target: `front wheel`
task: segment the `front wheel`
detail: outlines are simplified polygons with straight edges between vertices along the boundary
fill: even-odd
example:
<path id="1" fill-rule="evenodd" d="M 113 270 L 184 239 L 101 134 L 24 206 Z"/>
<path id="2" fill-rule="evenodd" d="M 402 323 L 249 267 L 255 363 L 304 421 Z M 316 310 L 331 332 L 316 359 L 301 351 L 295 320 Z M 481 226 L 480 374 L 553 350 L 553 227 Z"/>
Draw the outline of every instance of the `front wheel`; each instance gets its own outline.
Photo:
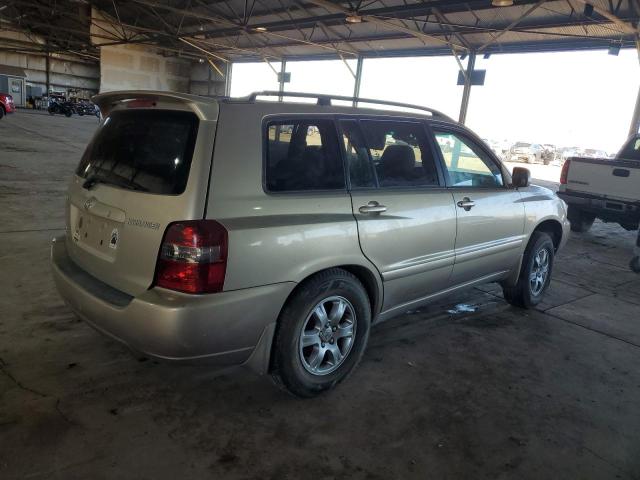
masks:
<path id="1" fill-rule="evenodd" d="M 530 308 L 540 303 L 550 283 L 554 259 L 555 248 L 551 237 L 547 234 L 543 232 L 534 232 L 525 251 L 519 277 L 515 287 L 503 287 L 504 298 L 513 305 L 524 308 Z"/>
<path id="2" fill-rule="evenodd" d="M 359 362 L 367 345 L 371 318 L 371 307 L 366 291 L 358 279 L 350 273 L 341 269 L 330 269 L 316 275 L 303 283 L 288 301 L 281 314 L 274 343 L 273 377 L 276 383 L 284 386 L 291 393 L 300 397 L 313 397 L 333 387 L 348 376 Z"/>

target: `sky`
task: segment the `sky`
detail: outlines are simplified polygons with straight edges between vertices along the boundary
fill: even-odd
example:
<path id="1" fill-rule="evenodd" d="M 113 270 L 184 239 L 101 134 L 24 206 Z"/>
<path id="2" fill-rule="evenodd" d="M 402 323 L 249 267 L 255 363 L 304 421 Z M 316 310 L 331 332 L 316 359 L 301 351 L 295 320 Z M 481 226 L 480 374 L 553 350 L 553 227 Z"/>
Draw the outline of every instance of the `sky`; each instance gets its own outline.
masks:
<path id="1" fill-rule="evenodd" d="M 570 147 L 593 148 L 615 154 L 626 138 L 640 85 L 640 65 L 637 51 L 625 48 L 618 56 L 609 55 L 606 50 L 581 52 L 539 53 L 491 55 L 489 59 L 477 58 L 476 69 L 486 69 L 485 85 L 472 87 L 466 125 L 483 138 L 511 143 L 519 141 Z M 463 88 L 457 85 L 458 65 L 452 56 L 442 57 L 413 57 L 364 59 L 360 97 L 398 101 L 432 107 L 458 119 Z M 287 62 L 287 71 L 291 73 L 291 82 L 285 85 L 285 91 L 338 94 L 352 96 L 355 82 L 352 74 L 342 60 Z M 231 96 L 242 96 L 256 90 L 278 90 L 277 76 L 265 61 L 260 63 L 234 63 L 231 80 Z M 355 72 L 356 60 L 348 60 L 350 67 Z M 271 64 L 278 72 L 281 65 L 277 62 Z"/>

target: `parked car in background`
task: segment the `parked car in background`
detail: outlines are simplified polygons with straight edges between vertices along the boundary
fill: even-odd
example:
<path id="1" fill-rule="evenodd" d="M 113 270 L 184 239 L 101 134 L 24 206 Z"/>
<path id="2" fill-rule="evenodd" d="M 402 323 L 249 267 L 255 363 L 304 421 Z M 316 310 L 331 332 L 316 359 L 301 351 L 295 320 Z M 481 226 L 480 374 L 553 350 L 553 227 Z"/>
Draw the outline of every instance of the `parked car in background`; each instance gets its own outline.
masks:
<path id="1" fill-rule="evenodd" d="M 330 102 L 349 98 L 307 94 L 284 95 L 317 99 L 317 104 L 258 101 L 255 95 L 240 99 L 215 99 L 176 93 L 131 91 L 105 93 L 93 98 L 105 117 L 70 180 L 66 206 L 67 233 L 53 241 L 51 257 L 55 282 L 60 293 L 76 314 L 99 330 L 149 356 L 176 361 L 206 361 L 223 365 L 244 364 L 273 377 L 297 396 L 310 397 L 333 387 L 355 369 L 366 347 L 371 325 L 458 291 L 488 282 L 500 282 L 506 301 L 526 309 L 539 303 L 549 286 L 555 255 L 569 236 L 564 203 L 550 190 L 529 184 L 529 170 L 515 167 L 513 176 L 473 132 L 437 111 L 413 106 L 424 114 L 335 106 Z M 267 92 L 259 95 L 277 97 L 283 93 Z"/>
<path id="2" fill-rule="evenodd" d="M 542 145 L 543 149 L 543 153 L 542 156 L 543 162 L 546 166 L 547 165 L 551 163 L 555 160 L 556 154 L 557 149 L 555 145 L 549 144 L 544 144 Z"/>
<path id="3" fill-rule="evenodd" d="M 15 107 L 13 98 L 10 94 L 0 93 L 0 119 L 4 117 L 5 114 L 14 113 L 15 111 Z"/>
<path id="4" fill-rule="evenodd" d="M 599 159 L 609 158 L 609 156 L 606 152 L 602 150 L 592 149 L 587 148 L 587 149 L 582 150 L 579 155 L 580 157 L 585 158 L 601 158 Z"/>
<path id="5" fill-rule="evenodd" d="M 523 142 L 518 142 L 509 149 L 507 156 L 507 161 L 514 162 L 537 163 L 544 163 L 544 157 L 543 159 L 544 150 L 542 145 Z"/>
<path id="6" fill-rule="evenodd" d="M 596 218 L 609 222 L 616 222 L 629 231 L 638 229 L 640 218 L 640 136 L 632 136 L 626 143 L 614 159 L 587 157 L 571 157 L 566 160 L 561 173 L 559 195 L 568 205 L 568 217 L 573 231 L 582 232 L 588 231 Z"/>

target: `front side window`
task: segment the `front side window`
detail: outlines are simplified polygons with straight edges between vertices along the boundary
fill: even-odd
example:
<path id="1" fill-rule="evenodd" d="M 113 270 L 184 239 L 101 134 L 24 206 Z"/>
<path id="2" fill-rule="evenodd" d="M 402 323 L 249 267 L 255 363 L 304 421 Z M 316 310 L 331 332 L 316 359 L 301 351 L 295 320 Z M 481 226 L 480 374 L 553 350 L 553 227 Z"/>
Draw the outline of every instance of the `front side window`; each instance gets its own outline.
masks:
<path id="1" fill-rule="evenodd" d="M 335 126 L 331 120 L 308 120 L 304 119 L 292 121 L 275 121 L 267 123 L 266 170 L 266 186 L 268 191 L 276 192 L 318 190 L 336 190 L 345 188 L 344 172 L 338 146 Z"/>
<path id="2" fill-rule="evenodd" d="M 376 186 L 380 188 L 439 186 L 437 168 L 423 127 L 420 123 L 395 120 L 361 120 L 359 129 L 354 121 L 342 122 L 344 140 L 352 186 L 357 187 Z"/>
<path id="3" fill-rule="evenodd" d="M 471 141 L 457 134 L 446 132 L 439 132 L 435 131 L 436 142 L 442 154 L 446 168 L 448 172 L 451 186 L 456 187 L 497 187 L 503 185 L 502 173 L 499 167 L 490 159 L 486 153 Z"/>

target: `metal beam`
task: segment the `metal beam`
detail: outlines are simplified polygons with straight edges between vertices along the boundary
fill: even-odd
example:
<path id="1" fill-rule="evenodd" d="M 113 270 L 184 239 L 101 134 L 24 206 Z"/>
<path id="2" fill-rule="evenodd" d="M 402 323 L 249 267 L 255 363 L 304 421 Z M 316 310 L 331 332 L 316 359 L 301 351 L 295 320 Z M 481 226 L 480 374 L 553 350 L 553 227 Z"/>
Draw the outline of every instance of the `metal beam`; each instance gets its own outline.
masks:
<path id="1" fill-rule="evenodd" d="M 472 51 L 469 55 L 468 60 L 465 78 L 465 82 L 464 87 L 459 117 L 459 122 L 463 124 L 465 123 L 469 104 L 470 94 L 472 83 L 472 75 L 474 71 L 475 65 L 476 56 L 476 52 Z"/>
<path id="2" fill-rule="evenodd" d="M 638 34 L 638 28 L 631 25 L 627 23 L 616 15 L 612 13 L 607 10 L 601 8 L 591 2 L 584 0 L 574 0 L 579 3 L 585 5 L 590 4 L 593 8 L 593 10 L 601 16 L 607 19 L 613 23 L 621 27 L 623 32 L 633 34 Z"/>
<path id="3" fill-rule="evenodd" d="M 376 16 L 368 15 L 365 10 L 357 13 L 359 15 L 367 22 L 372 23 L 386 29 L 403 32 L 411 35 L 421 40 L 433 40 L 464 50 L 464 46 L 455 43 L 438 37 L 427 34 L 387 20 L 383 20 Z M 327 0 L 309 0 L 309 2 L 326 9 L 328 12 L 340 13 L 347 16 L 355 13 L 339 5 L 332 3 Z"/>
<path id="4" fill-rule="evenodd" d="M 547 0 L 539 0 L 536 4 L 532 6 L 528 9 L 519 17 L 511 23 L 504 29 L 490 40 L 478 48 L 478 52 L 482 52 L 485 48 L 494 43 L 502 36 L 511 30 L 543 4 Z"/>

